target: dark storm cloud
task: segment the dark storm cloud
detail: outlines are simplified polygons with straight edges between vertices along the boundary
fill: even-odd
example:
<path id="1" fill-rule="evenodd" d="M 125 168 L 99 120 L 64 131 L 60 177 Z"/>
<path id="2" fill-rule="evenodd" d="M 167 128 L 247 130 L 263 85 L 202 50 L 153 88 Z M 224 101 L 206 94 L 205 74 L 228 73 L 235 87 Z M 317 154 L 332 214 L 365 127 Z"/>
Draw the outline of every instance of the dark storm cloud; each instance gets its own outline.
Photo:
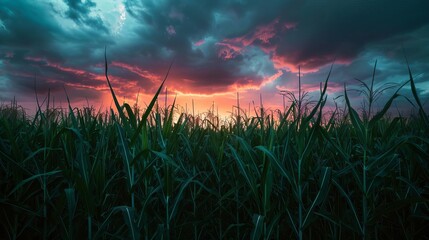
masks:
<path id="1" fill-rule="evenodd" d="M 81 86 L 91 88 L 99 88 L 100 82 L 90 80 L 96 77 L 93 66 L 100 61 L 101 50 L 105 44 L 111 42 L 103 30 L 105 27 L 97 23 L 101 19 L 89 16 L 90 10 L 96 7 L 95 3 L 91 1 L 82 2 L 78 1 L 67 1 L 68 11 L 60 12 L 56 7 L 55 2 L 37 1 L 7 1 L 0 6 L 0 58 L 3 78 L 3 82 L 7 82 L 8 91 L 4 91 L 6 95 L 18 92 L 23 96 L 33 96 L 35 88 L 34 81 L 37 80 L 37 90 L 45 94 L 49 89 L 53 92 L 62 92 L 65 85 Z M 65 27 L 65 23 L 69 19 L 79 24 L 84 24 L 85 28 L 70 29 Z M 73 70 L 83 70 L 83 72 L 73 72 Z M 98 74 L 103 75 L 101 67 Z"/>
<path id="2" fill-rule="evenodd" d="M 78 24 L 83 24 L 89 27 L 97 29 L 106 32 L 110 31 L 104 24 L 102 20 L 99 16 L 90 16 L 91 10 L 96 8 L 97 4 L 93 1 L 89 0 L 63 0 L 68 6 L 68 10 L 65 12 L 66 16 L 74 21 Z"/>
<path id="3" fill-rule="evenodd" d="M 191 3 L 184 1 L 145 1 L 129 0 L 125 2 L 128 12 L 138 21 L 142 23 L 137 31 L 142 40 L 127 47 L 131 49 L 137 49 L 143 58 L 143 65 L 153 64 L 159 66 L 159 61 L 175 58 L 174 69 L 173 73 L 178 78 L 194 80 L 192 86 L 196 88 L 205 88 L 204 92 L 209 91 L 209 86 L 225 89 L 230 85 L 255 76 L 258 72 L 247 71 L 246 74 L 239 74 L 243 56 L 239 56 L 226 62 L 218 58 L 219 47 L 216 43 L 234 34 L 244 34 L 252 29 L 259 20 L 263 22 L 272 20 L 272 18 L 258 13 L 264 3 L 254 1 L 245 3 L 238 1 L 196 1 Z M 273 1 L 269 7 L 265 6 L 264 11 L 277 11 L 281 1 Z M 272 66 L 269 70 L 271 74 L 276 72 Z M 202 42 L 199 47 L 197 42 Z"/>
<path id="4" fill-rule="evenodd" d="M 151 56 L 151 60 L 166 58 L 163 54 L 164 49 L 168 49 L 171 55 L 179 59 L 181 66 L 186 65 L 193 66 L 192 62 L 199 62 L 203 67 L 219 57 L 220 43 L 230 48 L 232 58 L 243 58 L 249 46 L 258 46 L 265 50 L 275 64 L 275 68 L 291 69 L 291 66 L 301 66 L 303 70 L 316 70 L 334 61 L 341 62 L 350 62 L 355 58 L 371 44 L 391 38 L 404 35 L 429 24 L 429 15 L 425 9 L 429 9 L 429 1 L 418 0 L 410 2 L 385 0 L 377 1 L 344 1 L 336 0 L 327 2 L 318 0 L 306 1 L 272 1 L 268 4 L 263 1 L 199 1 L 191 4 L 184 1 L 149 1 L 129 0 L 125 2 L 129 13 L 138 20 L 144 23 L 138 32 L 143 40 L 140 50 L 142 55 Z M 216 41 L 210 48 L 205 51 L 193 46 L 194 42 L 212 36 Z M 231 84 L 231 81 L 221 81 L 232 76 L 237 77 L 235 72 L 225 71 L 219 71 L 217 84 Z M 271 24 L 273 33 L 265 42 L 257 31 Z M 199 78 L 200 85 L 209 84 L 214 80 L 209 77 L 204 79 Z M 242 61 L 229 61 L 228 65 L 241 65 Z M 268 73 L 273 74 L 277 71 L 273 67 Z M 174 29 L 174 34 L 169 34 L 168 28 Z M 249 76 L 258 74 L 248 70 Z"/>
<path id="5" fill-rule="evenodd" d="M 78 90 L 81 95 L 98 97 L 95 91 L 106 90 L 106 85 L 103 79 L 104 47 L 106 46 L 112 83 L 121 96 L 131 97 L 139 88 L 145 93 L 152 93 L 157 88 L 169 65 L 175 59 L 170 76 L 169 88 L 189 93 L 210 93 L 228 91 L 241 87 L 251 89 L 263 88 L 261 92 L 277 91 L 276 87 L 295 86 L 292 81 L 296 81 L 296 72 L 299 65 L 305 74 L 304 79 L 315 86 L 326 77 L 326 70 L 332 62 L 337 60 L 330 83 L 336 91 L 346 82 L 354 87 L 358 84 L 353 79 L 358 78 L 366 81 L 371 78 L 373 63 L 378 59 L 377 79 L 382 83 L 390 81 L 402 81 L 402 77 L 407 75 L 404 51 L 415 74 L 421 74 L 428 70 L 429 13 L 429 1 L 423 0 L 406 1 L 396 0 L 361 1 L 284 0 L 266 1 L 218 0 L 187 1 L 175 0 L 126 0 L 109 3 L 112 7 L 103 9 L 108 1 L 90 0 L 47 0 L 43 1 L 4 1 L 0 7 L 0 54 L 1 82 L 7 79 L 8 89 L 16 89 L 25 95 L 34 92 L 34 75 L 38 76 L 38 89 L 52 89 L 61 93 L 64 85 Z M 126 16 L 112 15 L 123 2 Z M 427 100 L 429 92 L 419 89 L 420 93 Z M 425 77 L 415 80 L 423 85 Z M 274 76 L 279 76 L 277 80 L 268 80 Z"/>
<path id="6" fill-rule="evenodd" d="M 3 23 L 4 27 L 2 30 L 0 27 L 0 47 L 4 52 L 6 48 L 16 47 L 21 48 L 36 48 L 40 49 L 48 46 L 55 41 L 55 34 L 62 34 L 59 30 L 49 14 L 47 14 L 45 9 L 34 1 L 7 1 L 1 3 L 0 10 L 0 19 Z"/>
<path id="7" fill-rule="evenodd" d="M 214 37 L 218 42 L 225 38 L 237 36 L 245 34 L 259 24 L 271 22 L 280 12 L 280 2 L 286 1 L 271 1 L 269 6 L 261 1 L 212 1 L 210 0 L 189 2 L 185 1 L 153 1 L 125 0 L 127 10 L 141 25 L 138 31 L 143 40 L 142 47 L 142 51 L 162 51 L 163 46 L 173 51 L 181 57 L 193 56 L 197 51 L 192 49 L 194 43 L 207 37 Z M 169 33 L 169 29 L 174 30 L 174 34 Z M 147 42 L 150 46 L 144 47 Z M 213 47 L 211 50 L 216 51 Z"/>
<path id="8" fill-rule="evenodd" d="M 0 56 L 3 61 L 2 69 L 7 75 L 9 79 L 8 86 L 9 92 L 17 91 L 24 96 L 34 96 L 35 90 L 41 94 L 45 94 L 49 91 L 54 92 L 63 92 L 64 87 L 68 84 L 73 84 L 73 86 L 85 87 L 91 89 L 101 88 L 105 87 L 105 83 L 97 80 L 97 75 L 84 70 L 65 67 L 42 58 L 34 58 L 25 56 L 27 52 L 23 51 L 15 51 L 13 56 Z"/>
<path id="9" fill-rule="evenodd" d="M 196 1 L 191 4 L 185 4 L 178 2 L 164 2 L 161 4 L 157 1 L 145 1 L 144 4 L 139 1 L 125 1 L 128 10 L 141 24 L 137 31 L 143 42 L 139 43 L 142 54 L 148 54 L 156 58 L 161 58 L 165 56 L 161 53 L 165 48 L 174 52 L 174 54 L 183 58 L 192 58 L 199 53 L 192 50 L 192 41 L 197 41 L 202 39 L 206 34 L 210 34 L 211 25 L 214 17 L 211 9 L 216 1 Z"/>
<path id="10" fill-rule="evenodd" d="M 351 60 L 363 50 L 367 44 L 403 34 L 416 30 L 429 23 L 429 16 L 426 11 L 429 7 L 429 2 L 421 0 L 413 1 L 392 1 L 382 0 L 380 1 L 309 1 L 295 2 L 285 14 L 283 18 L 288 21 L 297 22 L 297 27 L 291 32 L 287 32 L 282 36 L 278 38 L 276 44 L 278 45 L 277 54 L 284 57 L 290 62 L 303 65 L 308 68 L 316 68 L 325 64 L 326 58 Z M 314 61 L 307 61 L 314 58 Z"/>
<path id="11" fill-rule="evenodd" d="M 196 41 L 208 35 L 212 35 L 218 39 L 240 37 L 255 29 L 259 25 L 267 24 L 278 17 L 282 23 L 294 23 L 298 25 L 291 31 L 286 31 L 282 34 L 272 39 L 271 44 L 278 46 L 278 54 L 283 55 L 290 54 L 293 61 L 298 63 L 307 59 L 329 54 L 351 59 L 368 43 L 393 36 L 419 28 L 429 22 L 429 15 L 425 13 L 429 6 L 429 2 L 420 0 L 411 2 L 382 0 L 378 1 L 342 1 L 336 0 L 327 2 L 318 0 L 308 1 L 272 1 L 268 4 L 262 1 L 199 1 L 188 5 L 182 1 L 150 1 L 128 0 L 125 1 L 128 11 L 137 19 L 147 24 L 141 33 L 151 41 L 180 53 L 191 53 L 191 40 Z M 177 33 L 171 38 L 166 38 L 166 31 L 167 27 L 173 27 Z M 322 64 L 316 61 L 315 65 Z"/>

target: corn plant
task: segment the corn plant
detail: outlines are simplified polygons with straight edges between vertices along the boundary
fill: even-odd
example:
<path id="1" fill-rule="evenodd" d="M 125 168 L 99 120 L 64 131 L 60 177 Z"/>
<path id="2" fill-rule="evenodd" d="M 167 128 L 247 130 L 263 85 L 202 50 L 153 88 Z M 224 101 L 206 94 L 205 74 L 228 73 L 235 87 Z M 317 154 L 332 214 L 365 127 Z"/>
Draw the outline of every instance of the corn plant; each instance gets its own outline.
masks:
<path id="1" fill-rule="evenodd" d="M 167 83 L 169 70 L 146 108 L 119 102 L 108 72 L 107 56 L 105 56 L 105 76 L 115 107 L 102 112 L 89 106 L 82 109 L 73 108 L 66 90 L 67 109 L 56 109 L 50 94 L 41 102 L 36 95 L 37 113 L 28 117 L 16 101 L 0 107 L 0 235 L 2 239 L 254 239 L 395 239 L 425 239 L 429 209 L 428 202 L 429 160 L 428 118 L 417 90 L 413 75 L 408 67 L 409 80 L 398 86 L 379 111 L 374 108 L 378 96 L 387 89 L 375 87 L 375 64 L 371 82 L 360 81 L 364 104 L 362 111 L 356 111 L 349 97 L 349 87 L 344 86 L 345 109 L 326 110 L 331 70 L 320 86 L 320 96 L 314 101 L 300 88 L 302 76 L 298 77 L 298 97 L 291 92 L 283 92 L 284 100 L 290 100 L 290 106 L 279 110 L 267 111 L 260 95 L 259 107 L 254 107 L 254 117 L 242 109 L 239 94 L 232 118 L 221 123 L 212 106 L 206 113 L 199 115 L 180 110 L 175 100 L 162 106 L 158 102 L 159 95 Z M 417 115 L 387 117 L 389 111 L 409 83 L 413 99 L 407 99 L 409 104 L 417 110 Z"/>

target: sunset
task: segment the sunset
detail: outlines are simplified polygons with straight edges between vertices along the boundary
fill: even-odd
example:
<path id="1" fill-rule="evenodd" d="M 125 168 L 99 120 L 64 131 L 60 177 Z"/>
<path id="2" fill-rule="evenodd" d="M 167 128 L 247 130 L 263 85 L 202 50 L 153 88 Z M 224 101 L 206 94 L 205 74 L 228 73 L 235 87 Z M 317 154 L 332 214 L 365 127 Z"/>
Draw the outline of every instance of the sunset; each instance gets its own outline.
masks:
<path id="1" fill-rule="evenodd" d="M 0 239 L 143 239 L 147 240 L 194 239 L 273 239 L 427 239 L 429 210 L 429 0 L 67 0 L 0 0 Z"/>
<path id="2" fill-rule="evenodd" d="M 120 102 L 137 103 L 144 107 L 159 86 L 171 62 L 173 65 L 162 94 L 167 88 L 170 104 L 176 96 L 178 104 L 184 108 L 191 105 L 193 100 L 199 112 L 207 111 L 213 104 L 225 115 L 236 102 L 236 92 L 240 93 L 242 105 L 258 104 L 260 94 L 265 105 L 273 110 L 282 108 L 281 90 L 296 92 L 298 85 L 298 68 L 301 68 L 303 89 L 316 97 L 319 93 L 319 84 L 325 80 L 332 64 L 333 68 L 328 87 L 328 104 L 333 105 L 333 99 L 342 94 L 344 83 L 351 89 L 360 86 L 357 80 L 370 81 L 376 60 L 375 84 L 380 87 L 387 83 L 399 84 L 407 80 L 408 75 L 406 58 L 416 77 L 416 87 L 423 101 L 428 108 L 429 85 L 426 76 L 429 65 L 429 16 L 426 11 L 429 5 L 426 1 L 331 1 L 327 4 L 320 1 L 272 1 L 268 4 L 262 1 L 191 1 L 83 0 L 44 0 L 40 1 L 3 1 L 0 11 L 0 102 L 8 102 L 15 98 L 22 105 L 32 113 L 36 107 L 36 91 L 40 98 L 45 98 L 49 90 L 58 107 L 66 107 L 64 87 L 73 104 L 78 107 L 93 105 L 97 108 L 111 108 L 111 100 L 104 74 L 104 49 L 106 48 L 111 80 Z M 395 107 L 410 110 L 410 105 L 399 98 Z M 354 104 L 359 105 L 360 99 L 356 98 Z"/>

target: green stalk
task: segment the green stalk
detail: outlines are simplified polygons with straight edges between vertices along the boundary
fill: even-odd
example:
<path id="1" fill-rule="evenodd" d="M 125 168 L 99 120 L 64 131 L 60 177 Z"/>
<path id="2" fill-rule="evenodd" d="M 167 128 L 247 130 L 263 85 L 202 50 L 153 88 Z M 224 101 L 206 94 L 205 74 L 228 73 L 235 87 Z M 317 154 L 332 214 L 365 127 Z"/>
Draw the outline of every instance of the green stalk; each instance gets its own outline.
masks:
<path id="1" fill-rule="evenodd" d="M 298 217 L 299 221 L 298 232 L 298 240 L 302 240 L 303 234 L 303 212 L 302 214 L 303 209 L 302 188 L 302 163 L 303 159 L 301 155 L 298 161 Z M 302 103 L 301 88 L 301 84 L 300 65 L 299 67 L 299 74 L 298 85 L 299 83 L 298 89 L 299 93 L 298 100 L 298 114 L 297 123 L 298 131 L 302 131 L 301 126 L 300 126 L 302 121 L 301 116 L 301 107 Z"/>
<path id="2" fill-rule="evenodd" d="M 362 235 L 363 233 L 362 239 L 365 240 L 366 238 L 367 232 L 367 194 L 368 196 L 367 189 L 367 150 L 368 132 L 368 128 L 369 127 L 365 126 L 365 138 L 364 147 L 363 166 L 363 187 L 362 206 L 363 211 L 362 214 L 363 214 L 362 219 L 363 223 L 362 224 Z"/>
<path id="3" fill-rule="evenodd" d="M 196 189 L 196 185 L 194 182 L 193 187 L 193 199 L 194 197 L 193 204 L 193 210 L 194 218 L 196 218 L 197 209 L 196 204 L 196 199 L 197 193 Z M 193 224 L 194 238 L 194 239 L 198 239 L 197 229 L 197 225 L 195 224 Z M 195 163 L 196 164 L 194 161 L 193 172 L 193 176 L 196 176 L 197 174 Z"/>
<path id="4" fill-rule="evenodd" d="M 43 179 L 43 219 L 44 217 L 43 238 L 46 239 L 47 239 L 47 198 L 46 179 L 46 175 L 44 174 Z M 47 148 L 45 147 L 43 153 L 44 157 L 42 158 L 44 159 L 43 164 L 43 173 L 45 173 L 46 173 L 46 169 L 47 153 Z M 45 126 L 44 128 L 44 146 L 48 146 L 47 145 L 47 130 Z M 49 92 L 48 90 L 48 102 L 47 107 L 49 107 Z"/>
<path id="5" fill-rule="evenodd" d="M 92 238 L 92 219 L 91 215 L 88 215 L 87 224 L 88 222 L 88 240 L 91 240 Z"/>
<path id="6" fill-rule="evenodd" d="M 42 177 L 43 181 L 43 187 L 42 185 L 43 191 L 43 219 L 44 217 L 43 238 L 46 239 L 47 239 L 47 198 L 46 179 L 46 175 L 45 175 Z M 46 167 L 45 163 L 46 159 L 46 149 L 45 147 L 44 153 L 44 160 L 43 169 L 43 173 L 46 173 Z M 46 135 L 45 137 L 45 145 L 46 147 Z"/>
<path id="7" fill-rule="evenodd" d="M 298 218 L 299 222 L 298 231 L 298 239 L 301 240 L 302 240 L 303 230 L 303 224 L 302 213 L 303 209 L 302 192 L 302 185 L 301 180 L 302 182 L 301 175 L 301 171 L 302 159 L 301 157 L 298 161 Z"/>
<path id="8" fill-rule="evenodd" d="M 218 223 L 219 233 L 219 238 L 221 239 L 223 234 L 222 229 L 222 204 L 221 189 L 221 185 L 219 181 L 218 183 L 218 193 L 219 197 L 218 201 L 219 207 L 219 217 L 218 215 L 219 219 Z"/>
<path id="9" fill-rule="evenodd" d="M 236 222 L 237 226 L 236 239 L 240 239 L 240 230 L 239 223 L 240 225 L 239 211 L 240 207 L 239 206 L 239 198 L 238 194 L 239 190 L 238 182 L 237 180 L 235 181 L 236 185 L 235 195 L 236 209 Z"/>
<path id="10" fill-rule="evenodd" d="M 239 97 L 239 93 L 237 90 L 237 133 L 239 136 L 240 132 L 240 128 L 241 130 L 240 123 L 240 104 Z"/>
<path id="11" fill-rule="evenodd" d="M 170 222 L 169 218 L 170 220 L 169 204 L 169 197 L 167 194 L 166 201 L 166 232 L 167 230 L 166 239 L 169 240 L 170 238 Z"/>
<path id="12" fill-rule="evenodd" d="M 301 113 L 302 115 L 301 111 L 302 103 L 301 84 L 301 80 L 300 69 L 300 65 L 299 68 L 299 75 L 298 84 L 299 84 L 298 88 L 299 92 L 298 101 L 298 122 L 297 126 L 300 126 L 301 118 Z"/>

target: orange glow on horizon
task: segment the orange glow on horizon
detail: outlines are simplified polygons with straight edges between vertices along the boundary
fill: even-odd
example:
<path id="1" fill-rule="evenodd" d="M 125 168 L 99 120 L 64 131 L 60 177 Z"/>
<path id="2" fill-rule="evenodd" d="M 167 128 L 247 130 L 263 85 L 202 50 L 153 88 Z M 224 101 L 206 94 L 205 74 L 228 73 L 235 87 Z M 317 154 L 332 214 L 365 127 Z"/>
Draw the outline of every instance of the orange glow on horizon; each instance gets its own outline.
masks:
<path id="1" fill-rule="evenodd" d="M 174 79 L 174 76 L 167 79 L 168 87 L 167 98 L 164 88 L 158 97 L 157 106 L 161 109 L 171 106 L 176 99 L 175 108 L 176 113 L 184 113 L 202 116 L 209 114 L 214 114 L 224 119 L 230 118 L 233 114 L 237 114 L 237 94 L 238 92 L 241 111 L 249 116 L 254 116 L 254 107 L 259 108 L 259 95 L 264 87 L 273 83 L 284 74 L 285 67 L 289 67 L 292 72 L 299 70 L 294 65 L 287 63 L 286 59 L 273 56 L 273 61 L 277 71 L 271 75 L 262 78 L 250 79 L 243 79 L 227 86 L 209 87 L 192 87 L 198 82 L 193 79 Z M 80 82 L 67 82 L 65 85 L 74 108 L 92 107 L 97 111 L 106 112 L 110 109 L 116 110 L 104 73 L 95 73 L 85 70 L 63 66 L 59 64 L 50 62 L 43 58 L 28 57 L 26 59 L 34 63 L 54 68 L 62 72 L 83 76 L 84 80 Z M 141 109 L 145 109 L 154 96 L 156 90 L 162 80 L 161 76 L 137 66 L 116 61 L 112 61 L 110 66 L 134 73 L 139 77 L 148 80 L 152 83 L 150 87 L 140 92 L 140 79 L 131 79 L 113 75 L 108 75 L 120 104 L 128 103 L 132 107 L 136 105 Z M 282 109 L 281 97 L 275 93 L 264 96 L 267 100 L 263 103 L 265 109 L 269 110 Z M 260 27 L 251 36 L 253 40 L 269 41 L 274 35 L 270 35 L 270 27 L 266 28 Z M 240 51 L 244 46 L 233 45 L 235 39 L 218 44 L 228 49 L 228 54 L 234 54 Z M 309 92 L 319 91 L 319 84 L 303 84 L 302 88 Z M 288 88 L 293 82 L 287 82 L 285 86 L 270 86 L 280 91 Z M 48 82 L 60 83 L 60 80 L 43 78 Z M 251 44 L 251 40 L 240 39 L 244 45 Z M 328 91 L 333 87 L 336 91 L 343 87 L 338 85 L 328 87 Z M 320 70 L 316 69 L 311 70 L 302 70 L 303 74 Z M 61 99 L 63 107 L 67 105 L 65 99 Z M 82 94 L 81 96 L 73 96 L 72 92 Z M 88 102 L 86 96 L 92 96 L 92 100 Z M 96 96 L 94 91 L 98 92 L 98 98 L 93 97 Z M 102 64 L 98 68 L 103 69 Z"/>

